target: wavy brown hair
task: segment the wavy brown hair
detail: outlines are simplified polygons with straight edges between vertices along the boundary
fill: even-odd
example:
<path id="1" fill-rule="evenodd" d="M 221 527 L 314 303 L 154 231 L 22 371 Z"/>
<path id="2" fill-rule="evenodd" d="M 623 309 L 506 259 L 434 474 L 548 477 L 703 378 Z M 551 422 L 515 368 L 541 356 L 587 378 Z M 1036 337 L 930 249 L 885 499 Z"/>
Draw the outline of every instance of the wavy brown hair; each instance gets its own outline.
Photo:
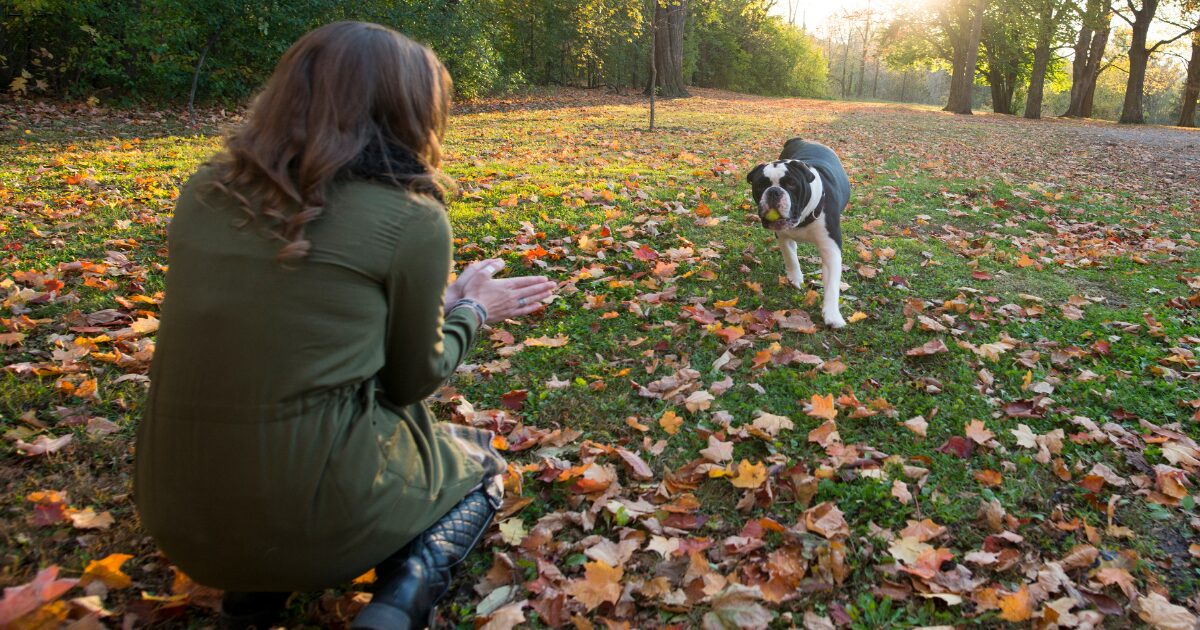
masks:
<path id="1" fill-rule="evenodd" d="M 236 198 L 249 222 L 266 228 L 266 232 L 284 243 L 277 257 L 282 263 L 304 259 L 310 248 L 304 228 L 326 211 L 325 202 L 332 183 L 346 177 L 363 176 L 364 156 L 379 158 L 365 160 L 384 172 L 369 173 L 369 179 L 380 179 L 441 201 L 447 179 L 438 172 L 441 161 L 441 143 L 449 112 L 452 84 L 449 74 L 431 50 L 386 27 L 368 23 L 344 21 L 326 25 L 304 35 L 283 55 L 261 93 L 256 97 L 245 123 L 227 137 L 225 151 L 216 157 L 216 188 Z"/>

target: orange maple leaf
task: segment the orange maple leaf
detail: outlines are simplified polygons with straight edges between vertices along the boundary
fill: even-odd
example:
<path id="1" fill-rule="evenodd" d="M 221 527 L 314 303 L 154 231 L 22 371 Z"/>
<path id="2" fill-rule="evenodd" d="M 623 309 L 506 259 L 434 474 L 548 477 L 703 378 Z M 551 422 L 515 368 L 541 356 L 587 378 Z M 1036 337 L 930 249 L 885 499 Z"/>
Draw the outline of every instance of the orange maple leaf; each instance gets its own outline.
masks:
<path id="1" fill-rule="evenodd" d="M 832 394 L 822 396 L 817 394 L 813 394 L 810 401 L 811 408 L 806 412 L 811 416 L 832 421 L 837 415 L 837 411 L 834 405 L 834 398 Z"/>
<path id="2" fill-rule="evenodd" d="M 619 567 L 614 567 L 603 561 L 593 561 L 585 564 L 585 576 L 568 584 L 565 590 L 586 606 L 588 612 L 606 602 L 615 603 L 622 592 L 620 581 L 623 576 L 623 569 Z"/>

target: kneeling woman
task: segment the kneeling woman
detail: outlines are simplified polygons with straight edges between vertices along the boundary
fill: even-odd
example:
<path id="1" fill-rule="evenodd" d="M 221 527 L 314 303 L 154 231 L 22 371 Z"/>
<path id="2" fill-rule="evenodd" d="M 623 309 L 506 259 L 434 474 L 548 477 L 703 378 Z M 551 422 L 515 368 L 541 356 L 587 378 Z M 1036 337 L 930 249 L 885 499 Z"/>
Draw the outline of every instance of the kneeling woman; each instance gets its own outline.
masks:
<path id="1" fill-rule="evenodd" d="M 431 51 L 382 26 L 342 21 L 308 33 L 286 52 L 242 126 L 228 137 L 225 150 L 197 172 L 182 190 L 169 231 L 169 270 L 150 390 L 137 441 L 135 494 L 143 524 L 173 563 L 201 583 L 224 589 L 227 621 L 265 626 L 290 592 L 335 587 L 377 566 L 380 580 L 375 597 L 356 622 L 357 627 L 424 627 L 448 585 L 451 570 L 478 541 L 494 514 L 503 464 L 485 431 L 436 423 L 423 400 L 453 373 L 484 323 L 530 314 L 554 287 L 542 277 L 495 279 L 501 260 L 476 262 L 449 286 L 453 240 L 442 200 L 440 144 L 449 111 L 450 77 Z"/>

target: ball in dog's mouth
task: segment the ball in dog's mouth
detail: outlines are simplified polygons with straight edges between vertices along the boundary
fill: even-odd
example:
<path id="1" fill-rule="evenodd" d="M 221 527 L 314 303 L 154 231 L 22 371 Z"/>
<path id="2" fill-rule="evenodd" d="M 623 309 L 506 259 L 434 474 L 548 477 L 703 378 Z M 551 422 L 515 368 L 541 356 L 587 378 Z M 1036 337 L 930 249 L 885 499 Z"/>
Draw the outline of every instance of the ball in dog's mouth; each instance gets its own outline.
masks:
<path id="1" fill-rule="evenodd" d="M 769 221 L 777 221 L 781 219 L 781 215 L 779 211 L 775 209 L 769 209 L 765 214 L 765 218 Z"/>

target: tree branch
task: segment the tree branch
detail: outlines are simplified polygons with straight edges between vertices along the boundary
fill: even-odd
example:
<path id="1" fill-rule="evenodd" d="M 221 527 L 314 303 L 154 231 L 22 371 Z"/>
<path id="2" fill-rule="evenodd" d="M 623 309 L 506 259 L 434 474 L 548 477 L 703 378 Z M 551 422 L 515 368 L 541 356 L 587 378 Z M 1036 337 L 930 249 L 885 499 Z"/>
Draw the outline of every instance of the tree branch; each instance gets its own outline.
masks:
<path id="1" fill-rule="evenodd" d="M 1198 30 L 1199 27 L 1192 27 L 1180 33 L 1176 36 L 1170 39 L 1160 41 L 1148 49 L 1150 53 L 1154 52 L 1160 47 L 1174 42 Z"/>
<path id="2" fill-rule="evenodd" d="M 1115 15 L 1128 23 L 1132 27 L 1135 23 L 1132 21 L 1123 14 L 1121 12 L 1115 5 L 1110 5 L 1110 9 Z M 1127 4 L 1130 4 L 1130 9 L 1133 10 L 1131 5 L 1127 0 Z"/>

